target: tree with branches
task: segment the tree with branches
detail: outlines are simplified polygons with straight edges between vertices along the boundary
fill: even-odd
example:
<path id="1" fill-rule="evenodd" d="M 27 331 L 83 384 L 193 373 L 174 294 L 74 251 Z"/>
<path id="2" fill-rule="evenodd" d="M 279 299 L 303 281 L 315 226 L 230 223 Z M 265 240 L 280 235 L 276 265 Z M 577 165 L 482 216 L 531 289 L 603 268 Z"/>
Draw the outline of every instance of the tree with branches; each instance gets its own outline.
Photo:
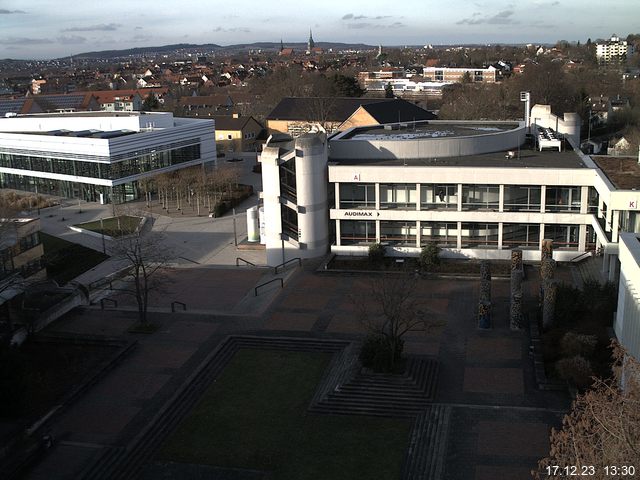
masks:
<path id="1" fill-rule="evenodd" d="M 578 473 L 593 466 L 598 478 L 605 478 L 605 467 L 616 466 L 633 466 L 638 470 L 640 457 L 640 362 L 627 354 L 621 346 L 613 341 L 612 346 L 614 363 L 612 377 L 606 380 L 596 379 L 591 389 L 577 396 L 570 411 L 564 418 L 562 428 L 558 430 L 552 430 L 550 441 L 551 445 L 549 456 L 539 461 L 538 470 L 531 473 L 537 480 L 548 479 L 554 466 L 576 466 Z"/>
<path id="2" fill-rule="evenodd" d="M 391 372 L 397 371 L 401 365 L 404 342 L 403 337 L 409 331 L 419 329 L 427 329 L 437 326 L 438 323 L 426 317 L 425 306 L 416 292 L 417 282 L 411 275 L 385 276 L 371 280 L 369 294 L 356 299 L 359 308 L 360 320 L 368 332 L 368 337 L 365 341 L 360 357 L 363 365 L 380 371 Z"/>
<path id="3" fill-rule="evenodd" d="M 144 234 L 140 231 L 120 238 L 114 248 L 114 253 L 124 260 L 130 266 L 126 278 L 127 282 L 126 287 L 119 290 L 123 293 L 134 297 L 138 308 L 138 317 L 141 325 L 148 325 L 149 293 L 162 291 L 166 284 L 166 278 L 160 274 L 159 270 L 166 266 L 171 258 L 171 251 L 164 246 L 161 235 L 151 232 Z"/>

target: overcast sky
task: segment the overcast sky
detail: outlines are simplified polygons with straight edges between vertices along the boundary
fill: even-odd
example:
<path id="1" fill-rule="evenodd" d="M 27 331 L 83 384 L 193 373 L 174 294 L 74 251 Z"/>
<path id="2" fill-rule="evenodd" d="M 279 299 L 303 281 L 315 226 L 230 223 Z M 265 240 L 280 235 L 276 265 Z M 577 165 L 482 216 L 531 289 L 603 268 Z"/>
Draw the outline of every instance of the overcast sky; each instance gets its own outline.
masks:
<path id="1" fill-rule="evenodd" d="M 628 33 L 640 33 L 640 0 L 526 0 L 512 3 L 492 0 L 465 1 L 457 0 L 386 0 L 316 1 L 282 0 L 277 1 L 247 0 L 234 2 L 214 0 L 108 0 L 104 1 L 0 0 L 0 58 L 38 59 L 61 57 L 88 51 L 183 43 L 215 43 L 223 45 L 264 41 L 305 42 L 311 27 L 315 41 L 360 42 L 376 45 L 406 45 L 468 43 L 551 43 L 561 39 L 585 41 L 589 38 L 607 38 L 615 33 L 624 38 Z"/>

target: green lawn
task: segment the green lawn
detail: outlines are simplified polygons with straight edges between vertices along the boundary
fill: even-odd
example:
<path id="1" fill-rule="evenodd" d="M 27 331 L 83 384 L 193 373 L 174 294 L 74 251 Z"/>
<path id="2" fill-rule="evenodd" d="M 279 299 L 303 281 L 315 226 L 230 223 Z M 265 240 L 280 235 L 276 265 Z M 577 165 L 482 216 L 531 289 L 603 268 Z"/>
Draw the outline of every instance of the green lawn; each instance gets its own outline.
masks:
<path id="1" fill-rule="evenodd" d="M 103 233 L 106 235 L 113 237 L 121 237 L 119 236 L 130 234 L 136 231 L 142 219 L 141 217 L 125 215 L 120 215 L 122 216 L 104 218 L 101 223 L 101 220 L 78 224 L 74 226 L 98 233 Z"/>
<path id="2" fill-rule="evenodd" d="M 309 414 L 305 411 L 330 360 L 330 354 L 241 349 L 236 354 L 221 376 L 210 386 L 197 406 L 165 443 L 156 460 L 274 471 L 274 479 L 289 480 L 351 479 L 384 480 L 399 478 L 412 421 L 407 420 L 357 416 L 330 416 Z"/>
<path id="3" fill-rule="evenodd" d="M 40 236 L 44 249 L 47 272 L 48 277 L 57 281 L 61 286 L 71 280 L 105 260 L 109 257 L 101 252 L 40 232 Z"/>

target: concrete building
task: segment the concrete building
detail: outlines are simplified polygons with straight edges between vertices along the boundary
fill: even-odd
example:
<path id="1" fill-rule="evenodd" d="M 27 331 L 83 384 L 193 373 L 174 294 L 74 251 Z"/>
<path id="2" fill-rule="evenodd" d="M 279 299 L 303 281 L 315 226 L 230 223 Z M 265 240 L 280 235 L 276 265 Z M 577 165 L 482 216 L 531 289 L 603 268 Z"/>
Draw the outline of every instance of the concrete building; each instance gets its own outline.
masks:
<path id="1" fill-rule="evenodd" d="M 596 44 L 596 56 L 599 63 L 601 64 L 624 63 L 633 55 L 634 51 L 633 45 L 628 43 L 626 40 L 621 40 L 615 33 L 608 41 Z"/>
<path id="2" fill-rule="evenodd" d="M 458 68 L 444 67 L 425 67 L 423 70 L 423 76 L 426 81 L 441 82 L 448 84 L 461 82 L 467 77 L 471 82 L 478 83 L 495 83 L 497 80 L 497 74 L 498 70 L 495 67 L 491 66 L 487 68 L 474 68 L 462 67 Z"/>
<path id="3" fill-rule="evenodd" d="M 640 236 L 636 233 L 621 233 L 619 245 L 620 275 L 618 294 L 618 304 L 614 322 L 614 329 L 617 339 L 630 355 L 640 360 Z"/>
<path id="4" fill-rule="evenodd" d="M 103 202 L 112 201 L 118 203 L 139 198 L 138 179 L 156 174 L 216 161 L 215 130 L 213 120 L 176 118 L 170 113 L 146 113 L 82 112 L 84 113 L 28 115 L 0 119 L 0 187 L 16 189 Z"/>
<path id="5" fill-rule="evenodd" d="M 320 255 L 328 251 L 345 255 L 366 255 L 371 244 L 380 242 L 387 246 L 387 254 L 394 256 L 417 256 L 423 246 L 436 242 L 446 257 L 508 259 L 512 248 L 523 248 L 525 261 L 539 261 L 542 239 L 553 239 L 555 260 L 569 261 L 585 253 L 600 250 L 604 253 L 603 268 L 613 280 L 617 272 L 618 235 L 622 231 L 640 231 L 639 199 L 635 188 L 640 189 L 640 165 L 637 178 L 629 175 L 617 178 L 617 167 L 601 159 L 595 161 L 578 150 L 580 119 L 571 113 L 557 119 L 546 106 L 534 106 L 526 116 L 528 121 L 499 122 L 439 121 L 398 123 L 350 129 L 329 137 L 326 158 L 319 148 L 313 150 L 314 167 L 319 169 L 312 182 L 300 182 L 297 169 L 299 161 L 309 161 L 303 145 L 324 143 L 323 137 L 310 134 L 290 143 L 269 143 L 261 159 L 263 165 L 264 205 L 268 263 L 273 265 L 292 258 Z M 560 146 L 537 143 L 539 132 L 550 131 L 559 139 Z M 310 231 L 301 227 L 310 213 L 314 215 L 314 226 Z M 325 241 L 322 221 L 327 222 L 331 237 Z M 301 196 L 314 199 L 303 205 L 295 200 Z M 330 194 L 325 202 L 327 183 Z"/>
<path id="6" fill-rule="evenodd" d="M 257 141 L 263 129 L 262 125 L 250 116 L 241 116 L 236 113 L 230 116 L 222 115 L 211 116 L 210 118 L 214 119 L 216 126 L 216 144 L 219 152 L 236 152 L 257 151 Z"/>

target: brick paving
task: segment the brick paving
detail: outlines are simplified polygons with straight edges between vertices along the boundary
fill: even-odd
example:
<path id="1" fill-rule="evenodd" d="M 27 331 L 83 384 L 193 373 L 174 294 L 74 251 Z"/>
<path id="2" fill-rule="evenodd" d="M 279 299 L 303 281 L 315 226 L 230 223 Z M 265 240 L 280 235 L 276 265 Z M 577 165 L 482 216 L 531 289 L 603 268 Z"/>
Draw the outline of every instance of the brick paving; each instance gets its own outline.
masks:
<path id="1" fill-rule="evenodd" d="M 111 372 L 53 424 L 54 432 L 63 440 L 26 478 L 74 478 L 108 446 L 124 446 L 141 429 L 187 377 L 227 334 L 249 332 L 260 335 L 299 335 L 350 340 L 361 337 L 365 331 L 359 320 L 358 299 L 373 304 L 368 277 L 315 274 L 311 264 L 291 275 L 282 292 L 275 292 L 271 305 L 257 312 L 251 312 L 252 289 L 264 274 L 263 270 L 198 268 L 177 272 L 174 290 L 191 309 L 202 309 L 204 313 L 151 313 L 151 318 L 161 326 L 154 334 L 137 336 L 140 343 L 125 361 Z M 549 428 L 559 424 L 561 411 L 568 407 L 568 400 L 562 393 L 538 391 L 535 386 L 525 331 L 512 333 L 508 326 L 509 281 L 497 280 L 492 281 L 492 330 L 478 331 L 475 315 L 480 280 L 458 280 L 416 279 L 416 289 L 428 317 L 443 324 L 440 328 L 429 331 L 411 331 L 405 337 L 407 353 L 433 356 L 439 360 L 440 371 L 435 403 L 452 409 L 445 450 L 443 479 L 523 478 L 547 450 Z M 55 331 L 131 337 L 125 330 L 135 322 L 135 312 L 86 310 L 72 313 L 50 327 Z M 538 275 L 529 275 L 523 284 L 527 305 L 534 304 L 539 282 Z M 226 317 L 220 312 L 241 310 L 243 305 L 248 306 L 247 316 Z M 64 463 L 75 452 L 77 460 Z"/>

